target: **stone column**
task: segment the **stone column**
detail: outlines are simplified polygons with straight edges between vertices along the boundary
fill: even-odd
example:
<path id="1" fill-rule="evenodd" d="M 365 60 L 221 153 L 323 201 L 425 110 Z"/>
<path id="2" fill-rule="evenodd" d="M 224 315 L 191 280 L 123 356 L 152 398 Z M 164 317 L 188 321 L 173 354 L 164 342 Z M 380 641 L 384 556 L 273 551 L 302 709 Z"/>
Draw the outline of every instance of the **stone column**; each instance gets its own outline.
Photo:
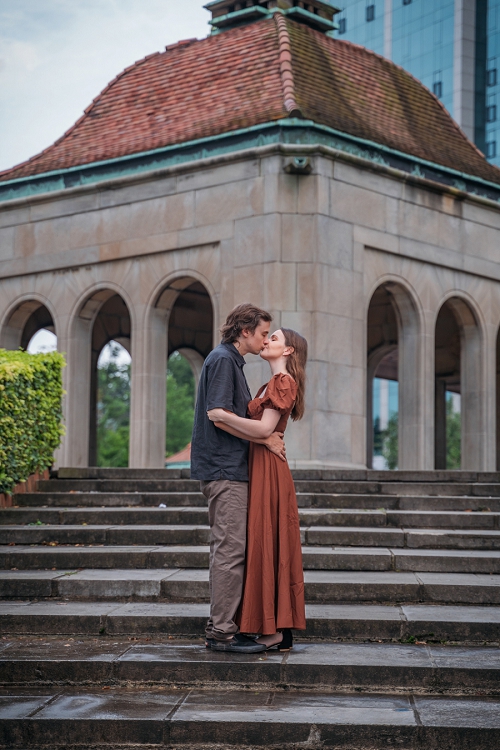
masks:
<path id="1" fill-rule="evenodd" d="M 446 433 L 446 382 L 439 378 L 435 378 L 435 412 L 434 447 L 435 460 L 434 465 L 434 469 L 446 469 L 447 448 Z"/>
<path id="2" fill-rule="evenodd" d="M 423 411 L 424 401 L 422 367 L 423 356 L 421 330 L 417 311 L 413 303 L 403 288 L 395 284 L 389 284 L 388 289 L 393 297 L 397 309 L 398 331 L 398 371 L 399 393 L 398 424 L 398 466 L 400 470 L 414 471 L 423 469 L 425 464 L 424 453 L 424 422 Z"/>
<path id="3" fill-rule="evenodd" d="M 92 320 L 77 316 L 67 336 L 58 337 L 58 350 L 66 354 L 67 365 L 63 372 L 63 386 L 66 392 L 64 399 L 64 412 L 66 432 L 58 453 L 58 465 L 65 467 L 88 467 L 89 457 L 90 398 L 91 378 L 91 346 Z"/>
<path id="4" fill-rule="evenodd" d="M 434 310 L 426 310 L 423 316 L 420 345 L 422 353 L 421 365 L 422 372 L 421 395 L 422 393 L 421 416 L 422 462 L 419 469 L 429 471 L 435 469 L 435 457 L 434 453 L 435 437 L 435 326 L 436 320 Z"/>
<path id="5" fill-rule="evenodd" d="M 461 469 L 482 470 L 484 465 L 484 447 L 483 403 L 484 392 L 482 388 L 482 349 L 479 334 L 473 329 L 466 326 L 461 355 L 461 402 L 462 422 Z"/>
<path id="6" fill-rule="evenodd" d="M 166 378 L 168 330 L 168 311 L 161 308 L 152 308 L 147 315 L 145 311 L 143 320 L 137 322 L 137 327 L 132 338 L 131 395 L 129 464 L 130 468 L 165 468 L 166 418 Z"/>
<path id="7" fill-rule="evenodd" d="M 461 328 L 460 376 L 461 388 L 461 420 L 462 424 L 461 435 L 461 469 L 466 470 L 482 471 L 486 465 L 486 439 L 485 418 L 487 406 L 486 371 L 485 345 L 477 321 L 470 307 L 462 300 L 458 298 L 452 298 L 448 303 L 452 308 Z"/>
<path id="8" fill-rule="evenodd" d="M 485 340 L 483 344 L 485 364 L 484 371 L 484 379 L 485 377 L 483 400 L 483 412 L 485 417 L 484 455 L 483 468 L 486 471 L 497 471 L 497 400 L 498 396 L 497 383 L 497 329 L 496 325 L 489 325 L 485 335 Z"/>

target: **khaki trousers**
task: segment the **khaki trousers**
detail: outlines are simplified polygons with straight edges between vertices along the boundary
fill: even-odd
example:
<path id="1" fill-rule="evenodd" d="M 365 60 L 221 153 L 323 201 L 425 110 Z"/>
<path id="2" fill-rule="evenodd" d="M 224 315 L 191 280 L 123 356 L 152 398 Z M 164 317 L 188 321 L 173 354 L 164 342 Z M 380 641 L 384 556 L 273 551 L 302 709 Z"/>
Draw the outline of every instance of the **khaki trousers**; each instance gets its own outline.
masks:
<path id="1" fill-rule="evenodd" d="M 244 575 L 246 544 L 246 534 L 248 499 L 248 482 L 242 482 L 226 480 L 215 480 L 209 482 L 201 481 L 201 490 L 208 501 L 210 532 L 210 557 L 209 570 L 210 592 L 210 614 L 206 629 L 206 636 L 220 640 L 229 640 L 238 630 L 234 617 L 241 600 Z"/>

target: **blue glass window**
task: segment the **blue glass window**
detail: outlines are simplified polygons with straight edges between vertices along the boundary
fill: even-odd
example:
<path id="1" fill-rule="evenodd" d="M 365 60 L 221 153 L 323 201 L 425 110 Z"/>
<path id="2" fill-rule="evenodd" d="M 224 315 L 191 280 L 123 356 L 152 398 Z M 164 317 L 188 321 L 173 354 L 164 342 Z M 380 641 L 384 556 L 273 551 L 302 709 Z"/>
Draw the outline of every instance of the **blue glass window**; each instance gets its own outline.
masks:
<path id="1" fill-rule="evenodd" d="M 366 7 L 366 22 L 370 22 L 375 20 L 375 6 L 376 5 L 372 4 Z"/>
<path id="2" fill-rule="evenodd" d="M 403 5 L 407 5 L 411 4 L 412 0 L 403 0 Z"/>
<path id="3" fill-rule="evenodd" d="M 488 123 L 491 123 L 496 121 L 497 117 L 497 109 L 496 105 L 489 105 L 487 108 L 487 116 L 486 118 Z"/>
<path id="4" fill-rule="evenodd" d="M 347 29 L 347 20 L 346 18 L 342 18 L 340 19 L 339 20 L 339 34 L 345 34 Z"/>
<path id="5" fill-rule="evenodd" d="M 486 155 L 488 159 L 492 159 L 496 157 L 496 141 L 491 141 L 486 144 L 487 148 L 487 152 Z"/>
<path id="6" fill-rule="evenodd" d="M 442 96 L 442 81 L 437 81 L 433 83 L 433 93 L 434 93 L 436 97 L 440 99 Z"/>
<path id="7" fill-rule="evenodd" d="M 496 68 L 492 68 L 487 71 L 487 85 L 490 86 L 496 86 L 497 82 L 497 70 Z"/>

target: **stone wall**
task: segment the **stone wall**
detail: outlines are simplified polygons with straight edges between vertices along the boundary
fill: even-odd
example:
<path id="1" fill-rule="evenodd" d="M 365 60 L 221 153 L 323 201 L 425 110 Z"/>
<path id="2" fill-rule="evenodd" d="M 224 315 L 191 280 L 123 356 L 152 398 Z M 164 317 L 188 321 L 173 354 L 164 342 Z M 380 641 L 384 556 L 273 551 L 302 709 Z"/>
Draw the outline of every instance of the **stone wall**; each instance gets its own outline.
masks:
<path id="1" fill-rule="evenodd" d="M 309 340 L 307 411 L 304 421 L 290 426 L 287 441 L 291 464 L 298 467 L 365 467 L 367 451 L 367 389 L 375 372 L 367 357 L 367 318 L 371 296 L 382 284 L 389 292 L 398 320 L 400 403 L 400 469 L 434 469 L 434 329 L 440 308 L 450 299 L 461 330 L 461 386 L 463 410 L 463 468 L 482 470 L 496 469 L 496 346 L 500 320 L 499 209 L 490 202 L 389 174 L 359 160 L 342 160 L 323 151 L 314 155 L 311 175 L 286 174 L 283 154 L 270 148 L 166 169 L 158 172 L 0 204 L 0 346 L 16 348 L 38 307 L 45 306 L 53 321 L 59 349 L 67 354 L 65 414 L 67 433 L 57 461 L 64 466 L 86 466 L 89 459 L 92 331 L 98 315 L 112 295 L 120 295 L 129 311 L 132 384 L 130 466 L 139 467 L 163 466 L 165 410 L 164 385 L 169 315 L 182 292 L 197 281 L 207 292 L 213 311 L 213 342 L 228 311 L 239 302 L 250 300 L 272 311 L 276 324 L 295 328 Z M 253 391 L 266 379 L 266 365 L 252 357 L 246 371 Z"/>

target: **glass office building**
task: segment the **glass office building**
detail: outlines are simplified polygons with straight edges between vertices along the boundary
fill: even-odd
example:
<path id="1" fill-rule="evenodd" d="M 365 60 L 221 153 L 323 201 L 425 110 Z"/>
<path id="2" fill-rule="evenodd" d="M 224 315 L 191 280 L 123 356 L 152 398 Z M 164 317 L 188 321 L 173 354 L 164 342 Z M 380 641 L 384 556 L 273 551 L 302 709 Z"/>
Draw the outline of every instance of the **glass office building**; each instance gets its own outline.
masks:
<path id="1" fill-rule="evenodd" d="M 420 79 L 442 102 L 470 139 L 474 141 L 490 161 L 500 166 L 500 71 L 500 0 L 345 0 L 335 3 L 343 9 L 336 17 L 339 27 L 334 36 L 360 44 L 390 59 Z"/>

